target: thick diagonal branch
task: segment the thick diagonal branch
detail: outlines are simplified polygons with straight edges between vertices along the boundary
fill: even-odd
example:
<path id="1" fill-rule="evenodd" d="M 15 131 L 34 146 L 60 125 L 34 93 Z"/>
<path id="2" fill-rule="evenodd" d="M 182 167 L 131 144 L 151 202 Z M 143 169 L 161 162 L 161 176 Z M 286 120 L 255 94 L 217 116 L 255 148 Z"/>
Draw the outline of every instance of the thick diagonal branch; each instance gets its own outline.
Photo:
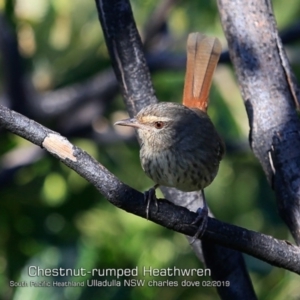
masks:
<path id="1" fill-rule="evenodd" d="M 228 43 L 231 59 L 234 65 L 249 119 L 250 127 L 250 143 L 254 153 L 259 160 L 271 185 L 275 190 L 280 214 L 288 226 L 297 243 L 300 244 L 300 158 L 299 141 L 300 123 L 296 111 L 298 92 L 279 37 L 270 1 L 254 0 L 247 1 L 239 0 L 234 1 L 226 0 L 218 0 L 222 23 Z"/>

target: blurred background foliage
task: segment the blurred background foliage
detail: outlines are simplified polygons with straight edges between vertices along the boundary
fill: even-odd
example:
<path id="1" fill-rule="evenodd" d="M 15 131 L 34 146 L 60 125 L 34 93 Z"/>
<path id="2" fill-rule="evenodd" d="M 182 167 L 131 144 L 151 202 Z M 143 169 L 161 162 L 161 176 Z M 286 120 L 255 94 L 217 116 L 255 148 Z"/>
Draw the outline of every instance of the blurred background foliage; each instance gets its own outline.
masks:
<path id="1" fill-rule="evenodd" d="M 63 267 L 76 268 L 130 268 L 148 266 L 156 268 L 199 268 L 203 267 L 192 251 L 185 237 L 113 207 L 90 184 L 52 157 L 20 138 L 1 130 L 0 150 L 0 299 L 121 299 L 217 299 L 216 289 L 210 288 L 130 287 L 89 288 L 85 287 L 57 288 L 10 287 L 9 281 L 75 280 L 80 281 L 94 278 L 28 278 L 28 266 L 35 265 L 45 268 Z M 94 1 L 68 0 L 0 0 L 0 12 L 5 16 L 17 39 L 22 62 L 22 70 L 19 74 L 35 93 L 40 95 L 82 82 L 88 82 L 91 77 L 110 68 L 110 62 L 99 23 Z M 211 95 L 209 113 L 226 142 L 228 150 L 216 179 L 206 192 L 211 210 L 218 219 L 282 239 L 293 240 L 277 213 L 275 197 L 267 182 L 259 164 L 248 146 L 248 121 L 231 65 L 222 63 L 217 69 Z M 127 114 L 119 92 L 109 96 L 99 99 L 95 97 L 91 103 L 98 106 L 97 114 L 92 114 L 83 104 L 78 110 L 88 115 L 89 124 L 76 120 L 77 131 L 72 133 L 64 132 L 62 125 L 75 115 L 74 110 L 67 111 L 60 119 L 50 118 L 39 120 L 42 124 L 67 135 L 71 142 L 84 149 L 124 182 L 143 192 L 153 184 L 141 170 L 138 153 L 139 148 L 132 131 L 127 131 L 122 128 L 113 128 L 113 122 Z M 188 32 L 200 31 L 206 34 L 218 36 L 226 50 L 226 41 L 222 31 L 215 1 L 176 1 L 168 15 L 159 39 L 147 48 L 148 53 L 163 52 L 184 55 Z M 274 267 L 250 257 L 244 256 L 259 299 L 299 299 L 298 278 L 295 274 Z M 185 69 L 170 70 L 165 68 L 151 74 L 159 100 L 181 102 Z M 279 30 L 286 30 L 298 20 L 300 9 L 297 0 L 284 1 L 274 0 L 273 4 Z M 143 1 L 131 0 L 137 25 L 142 36 L 146 25 L 151 23 L 152 14 L 161 1 L 147 0 Z M 7 75 L 3 67 L 6 57 L 0 57 L 0 101 L 11 107 L 6 91 Z M 299 76 L 299 41 L 285 45 L 295 73 Z M 182 277 L 148 279 L 165 279 L 183 281 Z"/>

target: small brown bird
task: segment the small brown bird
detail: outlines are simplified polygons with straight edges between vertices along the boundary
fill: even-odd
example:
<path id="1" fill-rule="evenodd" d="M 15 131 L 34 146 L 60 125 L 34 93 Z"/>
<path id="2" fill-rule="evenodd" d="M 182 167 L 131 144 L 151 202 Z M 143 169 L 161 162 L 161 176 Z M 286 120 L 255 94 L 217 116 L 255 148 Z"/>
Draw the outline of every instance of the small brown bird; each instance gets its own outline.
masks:
<path id="1" fill-rule="evenodd" d="M 206 111 L 208 104 L 208 97 L 214 71 L 221 52 L 221 46 L 218 39 L 205 36 L 199 33 L 193 33 L 189 35 L 187 49 L 187 66 L 184 90 L 183 105 L 179 104 L 162 102 L 145 107 L 134 118 L 118 121 L 114 125 L 130 126 L 136 128 L 141 142 L 140 158 L 142 167 L 145 172 L 156 184 L 147 194 L 150 200 L 155 194 L 155 190 L 159 185 L 173 187 L 183 191 L 192 191 L 201 190 L 203 194 L 204 206 L 194 223 L 198 223 L 202 219 L 203 221 L 198 230 L 196 237 L 203 233 L 207 223 L 208 210 L 204 196 L 203 189 L 211 183 L 217 174 L 220 161 L 224 153 L 224 145 Z M 148 200 L 147 213 L 148 218 L 149 204 Z"/>

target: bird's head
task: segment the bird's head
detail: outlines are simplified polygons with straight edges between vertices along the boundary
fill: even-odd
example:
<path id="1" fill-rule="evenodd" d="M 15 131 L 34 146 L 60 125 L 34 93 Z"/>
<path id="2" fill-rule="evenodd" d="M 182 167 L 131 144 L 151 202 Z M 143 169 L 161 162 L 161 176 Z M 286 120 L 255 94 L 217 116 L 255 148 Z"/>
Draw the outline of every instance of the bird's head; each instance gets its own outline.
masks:
<path id="1" fill-rule="evenodd" d="M 178 139 L 181 131 L 180 128 L 187 126 L 189 122 L 198 117 L 196 113 L 183 105 L 169 102 L 161 102 L 156 104 L 152 104 L 144 108 L 133 118 L 118 121 L 114 125 L 129 126 L 137 129 L 140 138 L 143 144 L 153 146 L 159 146 L 162 150 L 165 146 L 168 147 Z"/>

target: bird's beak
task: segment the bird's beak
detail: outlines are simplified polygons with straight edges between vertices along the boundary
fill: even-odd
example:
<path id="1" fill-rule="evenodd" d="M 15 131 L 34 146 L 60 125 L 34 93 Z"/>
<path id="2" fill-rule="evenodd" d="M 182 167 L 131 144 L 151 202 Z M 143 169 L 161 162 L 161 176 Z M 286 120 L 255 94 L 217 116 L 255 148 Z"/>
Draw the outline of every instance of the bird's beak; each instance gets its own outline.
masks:
<path id="1" fill-rule="evenodd" d="M 130 119 L 126 119 L 115 122 L 114 125 L 127 126 L 137 128 L 141 128 L 141 124 L 134 118 L 128 118 Z"/>

